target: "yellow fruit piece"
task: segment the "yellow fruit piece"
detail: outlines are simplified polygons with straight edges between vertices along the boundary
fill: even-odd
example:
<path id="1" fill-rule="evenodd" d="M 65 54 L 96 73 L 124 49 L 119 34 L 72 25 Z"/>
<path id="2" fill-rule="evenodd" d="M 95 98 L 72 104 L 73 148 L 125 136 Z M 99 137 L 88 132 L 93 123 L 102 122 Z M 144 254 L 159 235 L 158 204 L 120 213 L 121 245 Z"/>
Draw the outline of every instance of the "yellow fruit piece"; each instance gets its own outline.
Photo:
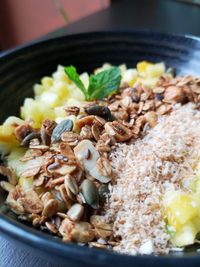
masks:
<path id="1" fill-rule="evenodd" d="M 129 69 L 125 71 L 122 78 L 122 83 L 127 83 L 130 85 L 128 86 L 133 86 L 136 81 L 138 77 L 138 74 L 136 69 Z"/>
<path id="2" fill-rule="evenodd" d="M 14 133 L 15 127 L 24 123 L 24 121 L 16 117 L 12 116 L 11 116 L 7 118 L 3 125 L 0 126 L 0 153 L 2 154 L 6 154 L 13 148 L 17 146 L 18 146 L 19 142 L 16 139 Z"/>
<path id="3" fill-rule="evenodd" d="M 53 108 L 57 106 L 59 106 L 60 102 L 60 101 L 58 96 L 59 95 L 49 91 L 46 91 L 42 93 L 37 99 L 37 101 L 41 104 L 43 104 L 51 108 Z"/>
<path id="4" fill-rule="evenodd" d="M 36 97 L 41 95 L 45 90 L 45 89 L 42 85 L 38 84 L 35 84 L 33 88 L 34 94 Z"/>
<path id="5" fill-rule="evenodd" d="M 53 84 L 53 79 L 50 77 L 43 77 L 41 81 L 42 86 L 46 89 L 44 90 L 49 90 L 51 86 L 52 88 Z"/>
<path id="6" fill-rule="evenodd" d="M 197 207 L 197 203 L 191 194 L 188 194 L 177 191 L 172 193 L 173 194 L 169 199 L 169 195 L 168 197 L 168 201 L 166 201 L 166 207 L 165 205 L 168 224 L 174 227 L 178 230 L 185 224 L 190 220 L 196 216 L 198 211 Z"/>
<path id="7" fill-rule="evenodd" d="M 26 98 L 23 106 L 21 112 L 21 116 L 26 120 L 24 121 L 31 122 L 31 123 L 34 128 L 40 128 L 41 125 L 43 120 L 46 119 L 54 119 L 55 117 L 54 110 L 47 105 L 48 104 L 42 103 L 40 102 L 30 98 Z"/>
<path id="8" fill-rule="evenodd" d="M 197 232 L 198 232 L 196 228 L 192 222 L 188 222 L 188 223 L 181 227 L 174 236 L 171 240 L 174 245 L 180 247 L 193 244 L 194 243 Z"/>
<path id="9" fill-rule="evenodd" d="M 137 70 L 139 73 L 143 73 L 146 72 L 148 67 L 153 65 L 153 63 L 146 61 L 142 61 L 138 63 L 137 64 Z"/>
<path id="10" fill-rule="evenodd" d="M 33 177 L 26 178 L 20 177 L 19 180 L 18 184 L 25 192 L 29 190 L 33 187 Z"/>
<path id="11" fill-rule="evenodd" d="M 165 72 L 165 64 L 161 62 L 162 63 L 158 63 L 147 66 L 146 71 L 147 76 L 153 78 L 162 76 Z"/>

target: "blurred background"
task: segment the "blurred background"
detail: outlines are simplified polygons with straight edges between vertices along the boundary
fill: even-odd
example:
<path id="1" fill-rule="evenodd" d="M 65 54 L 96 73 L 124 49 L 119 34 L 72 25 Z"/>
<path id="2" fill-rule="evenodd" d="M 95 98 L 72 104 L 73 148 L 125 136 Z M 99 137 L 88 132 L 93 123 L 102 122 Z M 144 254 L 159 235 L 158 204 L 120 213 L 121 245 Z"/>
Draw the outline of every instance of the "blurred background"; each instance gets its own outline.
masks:
<path id="1" fill-rule="evenodd" d="M 123 2 L 125 6 L 129 2 L 133 8 L 133 3 L 139 2 L 136 0 L 61 0 L 0 0 L 0 51 L 22 44 L 41 37 L 63 26 L 66 26 L 83 18 L 107 8 L 116 2 Z M 149 10 L 159 10 L 160 3 L 168 0 L 159 0 L 161 1 L 151 0 L 145 1 L 141 0 L 141 1 L 146 9 L 148 4 Z M 171 2 L 183 2 L 196 7 L 195 9 L 200 9 L 200 0 L 171 0 Z M 127 25 L 130 24 L 125 14 L 122 14 L 120 19 L 122 24 L 126 26 L 124 22 L 127 19 Z M 143 25 L 143 21 L 147 20 L 147 26 L 149 25 L 148 19 L 149 15 L 147 11 L 146 18 L 140 17 L 141 22 L 139 23 Z M 191 17 L 187 23 L 194 23 L 194 27 L 197 27 L 194 22 L 190 22 L 190 20 L 194 20 L 193 14 L 197 12 L 193 9 Z M 170 10 L 166 10 L 166 12 L 174 14 L 176 7 Z M 112 14 L 108 20 L 112 22 L 113 16 Z M 176 22 L 180 24 L 180 20 Z"/>
<path id="2" fill-rule="evenodd" d="M 1 49 L 5 49 L 30 41 L 39 37 L 57 28 L 73 22 L 86 16 L 109 6 L 111 0 L 0 0 L 0 45 Z"/>

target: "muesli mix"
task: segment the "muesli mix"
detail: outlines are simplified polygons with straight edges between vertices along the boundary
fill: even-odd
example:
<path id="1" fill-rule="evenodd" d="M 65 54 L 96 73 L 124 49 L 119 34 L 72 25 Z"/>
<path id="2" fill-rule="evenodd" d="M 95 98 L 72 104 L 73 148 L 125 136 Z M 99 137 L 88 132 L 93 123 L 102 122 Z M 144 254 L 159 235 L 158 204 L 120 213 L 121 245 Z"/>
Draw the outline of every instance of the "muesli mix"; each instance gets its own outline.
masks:
<path id="1" fill-rule="evenodd" d="M 119 252 L 133 254 L 167 253 L 175 247 L 183 247 L 196 242 L 198 232 L 200 232 L 200 177 L 199 173 L 200 129 L 200 79 L 192 76 L 173 77 L 173 69 L 166 70 L 163 63 L 139 62 L 137 69 L 128 69 L 124 66 L 114 67 L 108 65 L 96 70 L 93 75 L 84 74 L 79 77 L 74 67 L 59 68 L 52 78 L 48 77 L 34 87 L 35 99 L 26 99 L 21 111 L 22 119 L 11 117 L 0 127 L 0 149 L 4 163 L 0 168 L 0 173 L 7 178 L 0 182 L 1 187 L 8 192 L 6 203 L 19 219 L 28 221 L 35 227 L 47 230 L 65 241 L 87 244 L 92 247 L 113 249 Z"/>

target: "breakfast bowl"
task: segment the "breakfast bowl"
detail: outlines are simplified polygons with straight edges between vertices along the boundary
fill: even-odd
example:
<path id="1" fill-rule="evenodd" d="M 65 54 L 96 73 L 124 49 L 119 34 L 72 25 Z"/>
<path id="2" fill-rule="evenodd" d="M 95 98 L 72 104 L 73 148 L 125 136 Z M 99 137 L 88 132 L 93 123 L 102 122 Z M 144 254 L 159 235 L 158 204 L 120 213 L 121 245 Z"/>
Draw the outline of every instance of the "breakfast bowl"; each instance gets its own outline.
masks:
<path id="1" fill-rule="evenodd" d="M 48 40 L 40 41 L 10 50 L 0 55 L 0 99 L 1 105 L 0 120 L 1 124 L 8 116 L 17 116 L 25 98 L 33 96 L 32 89 L 33 85 L 39 82 L 42 77 L 53 73 L 58 65 L 68 66 L 73 64 L 81 72 L 86 71 L 90 73 L 96 68 L 102 66 L 106 61 L 114 65 L 119 65 L 124 63 L 130 68 L 135 67 L 137 63 L 143 60 L 151 62 L 165 62 L 167 68 L 172 66 L 178 75 L 190 75 L 199 76 L 200 72 L 200 38 L 192 36 L 182 36 L 166 34 L 149 31 L 110 31 L 108 32 L 98 32 L 70 35 Z M 5 206 L 6 193 L 0 188 L 0 230 L 2 234 L 20 246 L 25 247 L 31 251 L 31 253 L 40 255 L 46 259 L 61 264 L 72 266 L 81 266 L 85 264 L 88 266 L 102 266 L 106 267 L 119 266 L 158 266 L 163 264 L 165 266 L 197 266 L 200 262 L 200 254 L 198 245 L 189 246 L 183 251 L 178 249 L 166 255 L 136 255 L 128 256 L 107 250 L 94 248 L 90 248 L 84 245 L 78 245 L 70 242 L 64 243 L 60 239 L 44 231 L 33 229 L 30 223 L 18 220 L 16 215 Z"/>

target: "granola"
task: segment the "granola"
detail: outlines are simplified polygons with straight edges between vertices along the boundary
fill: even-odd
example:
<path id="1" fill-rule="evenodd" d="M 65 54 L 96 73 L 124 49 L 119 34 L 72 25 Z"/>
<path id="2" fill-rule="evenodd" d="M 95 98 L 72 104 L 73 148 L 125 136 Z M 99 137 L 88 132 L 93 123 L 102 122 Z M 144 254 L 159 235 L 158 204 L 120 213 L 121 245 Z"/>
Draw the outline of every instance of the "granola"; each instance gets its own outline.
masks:
<path id="1" fill-rule="evenodd" d="M 37 123 L 27 119 L 25 123 L 18 121 L 13 125 L 14 130 L 8 138 L 19 145 L 23 150 L 17 162 L 21 167 L 18 171 L 16 164 L 8 165 L 0 165 L 0 172 L 9 181 L 1 181 L 0 185 L 8 194 L 6 202 L 13 212 L 31 222 L 33 226 L 49 230 L 50 234 L 58 235 L 66 242 L 86 243 L 93 247 L 106 248 L 119 247 L 120 238 L 113 233 L 113 223 L 106 221 L 105 214 L 108 208 L 108 200 L 110 196 L 110 188 L 117 183 L 116 176 L 113 170 L 113 152 L 120 143 L 127 145 L 134 143 L 139 138 L 143 138 L 150 128 L 154 128 L 159 122 L 160 116 L 169 115 L 177 104 L 182 105 L 192 101 L 196 108 L 199 109 L 200 93 L 200 79 L 192 76 L 174 77 L 170 74 L 162 73 L 154 82 L 153 86 L 143 85 L 141 81 L 146 81 L 142 71 L 136 82 L 125 81 L 123 77 L 118 92 L 114 91 L 102 99 L 93 99 L 91 94 L 89 101 L 80 103 L 58 107 L 56 111 L 62 116 L 57 120 L 52 116 L 46 117 Z M 82 97 L 79 93 L 75 90 L 78 99 Z M 123 225 L 125 221 L 119 221 Z M 9 164 L 9 155 L 7 160 Z"/>

